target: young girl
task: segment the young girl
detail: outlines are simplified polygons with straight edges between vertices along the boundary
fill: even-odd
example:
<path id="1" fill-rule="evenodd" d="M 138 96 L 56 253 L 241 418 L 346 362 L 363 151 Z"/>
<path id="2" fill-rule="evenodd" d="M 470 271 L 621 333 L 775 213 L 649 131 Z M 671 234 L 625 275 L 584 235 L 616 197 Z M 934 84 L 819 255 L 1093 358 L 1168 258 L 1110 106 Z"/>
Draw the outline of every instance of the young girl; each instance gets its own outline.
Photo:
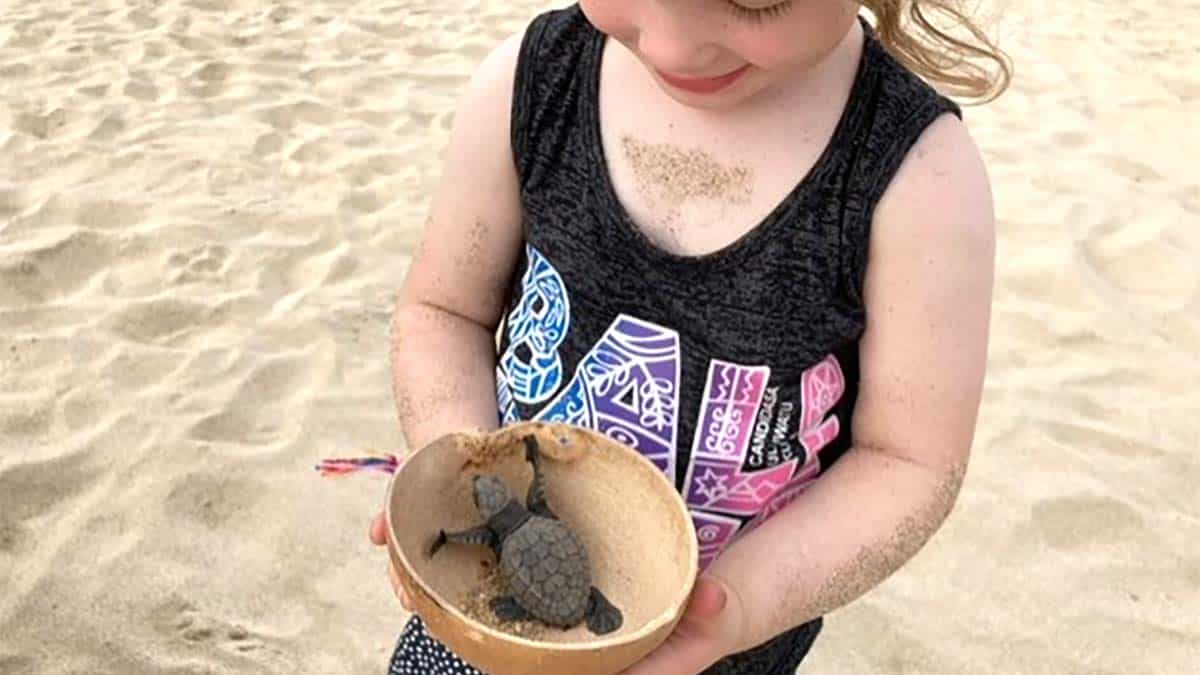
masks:
<path id="1" fill-rule="evenodd" d="M 458 110 L 440 189 L 400 298 L 394 325 L 394 388 L 404 432 L 411 448 L 458 429 L 491 429 L 519 418 L 563 421 L 600 430 L 640 450 L 677 483 L 697 526 L 703 571 L 684 619 L 670 639 L 629 672 L 642 674 L 793 673 L 816 638 L 824 614 L 867 592 L 912 557 L 948 516 L 965 472 L 984 376 L 994 249 L 992 202 L 984 167 L 955 105 L 917 75 L 978 98 L 998 94 L 1007 82 L 1007 63 L 949 0 L 588 0 L 541 16 L 484 60 Z M 428 635 L 414 616 L 401 636 L 390 667 L 394 675 L 476 673 Z M 931 11 L 957 20 L 978 42 L 953 39 L 928 20 Z M 1001 66 L 995 78 L 969 58 L 981 57 Z M 370 538 L 383 544 L 383 520 L 375 520 Z"/>

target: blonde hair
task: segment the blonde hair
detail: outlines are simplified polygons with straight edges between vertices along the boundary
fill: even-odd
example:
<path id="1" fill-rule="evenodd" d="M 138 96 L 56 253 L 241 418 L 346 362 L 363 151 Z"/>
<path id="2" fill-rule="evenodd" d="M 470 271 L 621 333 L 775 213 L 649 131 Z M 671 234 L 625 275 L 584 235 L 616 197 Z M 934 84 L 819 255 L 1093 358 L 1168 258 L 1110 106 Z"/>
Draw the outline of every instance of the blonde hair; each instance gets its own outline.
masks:
<path id="1" fill-rule="evenodd" d="M 875 29 L 883 45 L 909 68 L 951 96 L 963 98 L 975 103 L 986 103 L 999 97 L 1008 87 L 1012 78 L 1012 61 L 964 10 L 962 0 L 862 0 L 862 4 L 874 17 Z M 958 37 L 947 31 L 966 32 L 966 36 Z M 944 21 L 949 21 L 950 27 L 939 27 Z"/>

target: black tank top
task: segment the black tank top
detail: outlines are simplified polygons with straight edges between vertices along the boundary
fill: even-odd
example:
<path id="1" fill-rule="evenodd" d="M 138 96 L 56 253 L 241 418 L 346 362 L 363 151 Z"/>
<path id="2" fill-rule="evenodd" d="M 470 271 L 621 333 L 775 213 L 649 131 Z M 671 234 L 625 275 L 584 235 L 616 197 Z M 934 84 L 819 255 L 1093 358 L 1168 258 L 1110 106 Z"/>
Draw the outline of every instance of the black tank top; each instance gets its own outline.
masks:
<path id="1" fill-rule="evenodd" d="M 875 206 L 913 143 L 936 117 L 961 110 L 890 57 L 867 24 L 864 50 L 850 97 L 829 143 L 811 170 L 760 224 L 735 242 L 706 256 L 678 256 L 653 245 L 629 218 L 611 184 L 601 143 L 598 97 L 604 37 L 576 6 L 540 14 L 526 31 L 518 60 L 512 114 L 512 146 L 519 179 L 525 243 L 501 331 L 496 376 L 501 422 L 544 418 L 596 429 L 641 451 L 674 481 L 689 506 L 699 538 L 702 568 L 732 541 L 787 504 L 848 449 L 859 374 L 858 344 L 865 325 L 863 287 L 870 225 Z M 729 659 L 711 672 L 792 672 L 802 655 L 789 655 L 800 635 L 795 630 L 765 644 L 752 667 L 749 654 Z"/>

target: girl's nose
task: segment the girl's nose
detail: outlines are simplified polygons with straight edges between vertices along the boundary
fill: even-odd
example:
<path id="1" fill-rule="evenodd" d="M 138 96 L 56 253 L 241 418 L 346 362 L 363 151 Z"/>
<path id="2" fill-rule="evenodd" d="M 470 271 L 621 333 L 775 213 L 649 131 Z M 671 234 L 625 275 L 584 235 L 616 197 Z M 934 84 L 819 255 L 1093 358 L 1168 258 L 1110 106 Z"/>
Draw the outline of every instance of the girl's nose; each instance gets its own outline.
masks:
<path id="1" fill-rule="evenodd" d="M 695 0 L 685 0 L 684 2 L 656 1 L 641 3 L 638 30 L 637 49 L 648 65 L 668 74 L 685 77 L 706 77 L 722 74 L 711 72 L 719 56 L 719 48 L 709 40 L 707 28 L 702 25 L 699 10 L 688 6 Z"/>

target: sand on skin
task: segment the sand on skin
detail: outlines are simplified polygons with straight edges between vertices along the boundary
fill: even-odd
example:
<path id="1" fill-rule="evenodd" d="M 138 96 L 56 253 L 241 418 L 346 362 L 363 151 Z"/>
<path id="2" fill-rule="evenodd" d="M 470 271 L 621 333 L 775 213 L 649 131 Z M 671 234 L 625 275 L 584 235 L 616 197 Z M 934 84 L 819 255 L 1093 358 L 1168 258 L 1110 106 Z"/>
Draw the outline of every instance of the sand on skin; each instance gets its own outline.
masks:
<path id="1" fill-rule="evenodd" d="M 398 448 L 386 361 L 388 317 L 436 179 L 457 94 L 479 59 L 547 2 L 309 2 L 170 0 L 154 2 L 79 1 L 6 3 L 0 22 L 0 673 L 379 673 L 405 617 L 387 589 L 384 554 L 366 544 L 366 524 L 382 499 L 383 476 L 318 481 L 310 465 L 328 454 Z M 1200 504 L 1197 500 L 1200 393 L 1200 195 L 1192 158 L 1200 154 L 1197 15 L 1187 1 L 1004 3 L 996 31 L 1017 60 L 1020 75 L 1004 100 L 966 113 L 994 176 L 1000 234 L 991 362 L 975 457 L 953 521 L 908 567 L 858 604 L 832 615 L 805 673 L 1184 673 L 1200 661 Z"/>

